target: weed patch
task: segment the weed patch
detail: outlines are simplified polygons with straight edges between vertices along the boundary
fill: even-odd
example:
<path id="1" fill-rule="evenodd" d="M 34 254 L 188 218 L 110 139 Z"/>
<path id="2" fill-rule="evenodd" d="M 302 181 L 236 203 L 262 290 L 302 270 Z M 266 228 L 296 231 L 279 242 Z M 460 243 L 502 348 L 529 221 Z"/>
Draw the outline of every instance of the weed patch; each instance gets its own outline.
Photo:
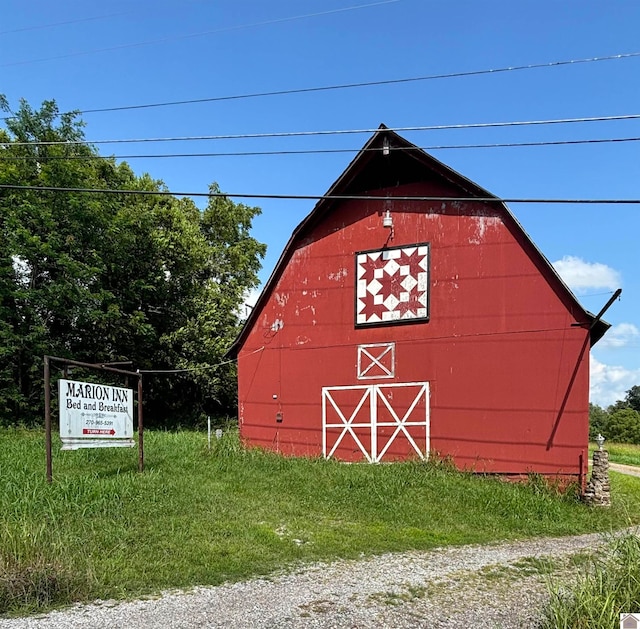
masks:
<path id="1" fill-rule="evenodd" d="M 373 602 L 388 606 L 395 606 L 413 602 L 428 596 L 430 589 L 424 586 L 404 585 L 401 590 L 380 592 L 369 595 L 368 599 Z"/>
<path id="2" fill-rule="evenodd" d="M 549 583 L 551 599 L 544 612 L 543 627 L 547 629 L 578 629 L 592 627 L 618 627 L 620 613 L 640 610 L 640 536 L 633 534 L 628 534 L 611 542 L 603 555 L 592 555 L 588 564 L 584 565 L 572 584 L 567 586 L 565 580 L 554 580 Z"/>
<path id="3" fill-rule="evenodd" d="M 80 581 L 67 569 L 59 563 L 51 561 L 41 556 L 37 556 L 28 561 L 17 561 L 12 558 L 0 557 L 0 611 L 9 612 L 17 610 L 35 610 L 49 607 L 83 597 L 86 593 L 83 589 Z"/>

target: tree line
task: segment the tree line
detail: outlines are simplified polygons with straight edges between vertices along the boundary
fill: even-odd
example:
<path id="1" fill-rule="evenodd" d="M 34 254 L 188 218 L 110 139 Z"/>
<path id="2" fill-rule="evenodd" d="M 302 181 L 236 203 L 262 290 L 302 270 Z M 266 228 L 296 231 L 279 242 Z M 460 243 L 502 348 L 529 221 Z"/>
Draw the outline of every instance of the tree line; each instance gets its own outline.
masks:
<path id="1" fill-rule="evenodd" d="M 594 404 L 589 404 L 589 434 L 590 440 L 594 440 L 597 435 L 602 434 L 609 442 L 640 444 L 640 385 L 636 385 L 627 391 L 624 399 L 617 401 L 606 409 Z"/>
<path id="2" fill-rule="evenodd" d="M 119 194 L 0 189 L 0 425 L 37 424 L 43 420 L 43 355 L 52 355 L 92 363 L 130 361 L 134 369 L 187 370 L 180 373 L 145 377 L 145 415 L 151 425 L 192 424 L 207 414 L 233 413 L 236 399 L 236 377 L 234 364 L 219 365 L 239 329 L 239 315 L 247 292 L 258 285 L 258 272 L 267 247 L 251 236 L 252 221 L 261 211 L 223 197 L 211 197 L 201 211 L 191 199 L 157 194 Z M 60 113 L 55 101 L 46 101 L 36 110 L 23 100 L 15 112 L 0 94 L 0 107 L 7 114 L 0 132 L 0 184 L 23 186 L 132 190 L 143 193 L 167 191 L 164 183 L 148 174 L 136 175 L 127 163 L 100 156 L 96 148 L 84 143 L 84 124 L 76 113 Z M 91 380 L 93 374 L 74 371 L 73 378 Z M 212 182 L 210 192 L 219 193 L 218 185 Z"/>

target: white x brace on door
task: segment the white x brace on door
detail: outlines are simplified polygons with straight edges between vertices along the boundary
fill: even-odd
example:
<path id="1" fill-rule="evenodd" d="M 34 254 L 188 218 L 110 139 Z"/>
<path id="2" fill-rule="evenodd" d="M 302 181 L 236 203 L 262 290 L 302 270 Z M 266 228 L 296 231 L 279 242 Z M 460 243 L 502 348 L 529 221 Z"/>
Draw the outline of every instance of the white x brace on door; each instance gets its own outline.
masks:
<path id="1" fill-rule="evenodd" d="M 429 382 L 404 383 L 322 387 L 323 457 L 331 458 L 349 435 L 367 461 L 374 463 L 382 460 L 398 437 L 406 440 L 408 454 L 416 453 L 421 459 L 426 459 L 429 451 Z"/>

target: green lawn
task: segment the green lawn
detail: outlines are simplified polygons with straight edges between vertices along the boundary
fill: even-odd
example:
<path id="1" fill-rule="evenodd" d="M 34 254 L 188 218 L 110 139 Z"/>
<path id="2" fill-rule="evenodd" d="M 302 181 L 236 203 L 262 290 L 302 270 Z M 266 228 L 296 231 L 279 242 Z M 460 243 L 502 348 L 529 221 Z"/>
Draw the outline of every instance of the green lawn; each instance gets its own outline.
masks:
<path id="1" fill-rule="evenodd" d="M 570 496 L 558 496 L 537 482 L 525 486 L 453 471 L 443 465 L 417 462 L 388 465 L 345 464 L 317 459 L 288 459 L 273 454 L 241 448 L 235 431 L 227 433 L 210 454 L 203 434 L 147 432 L 145 436 L 146 472 L 137 474 L 137 450 L 108 449 L 61 452 L 54 441 L 54 484 L 45 483 L 43 433 L 23 430 L 0 430 L 0 614 L 25 612 L 78 600 L 137 596 L 168 588 L 220 583 L 268 573 L 303 562 L 410 549 L 548 535 L 567 535 L 589 531 L 610 531 L 640 521 L 640 479 L 612 474 L 613 508 L 589 509 Z"/>
<path id="2" fill-rule="evenodd" d="M 640 466 L 640 445 L 627 444 L 611 443 L 605 442 L 604 448 L 609 452 L 609 461 L 622 464 Z M 598 446 L 595 444 L 590 444 L 589 447 L 590 457 L 594 449 L 595 450 Z"/>

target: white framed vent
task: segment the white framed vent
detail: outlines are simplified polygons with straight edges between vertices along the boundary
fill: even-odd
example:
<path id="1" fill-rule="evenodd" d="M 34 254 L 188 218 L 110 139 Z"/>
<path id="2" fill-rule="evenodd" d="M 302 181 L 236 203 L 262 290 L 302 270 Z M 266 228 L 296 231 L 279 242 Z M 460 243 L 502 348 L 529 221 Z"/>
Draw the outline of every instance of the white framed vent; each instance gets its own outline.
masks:
<path id="1" fill-rule="evenodd" d="M 395 378 L 395 343 L 385 343 L 363 344 L 358 346 L 357 351 L 357 380 L 390 379 Z"/>

